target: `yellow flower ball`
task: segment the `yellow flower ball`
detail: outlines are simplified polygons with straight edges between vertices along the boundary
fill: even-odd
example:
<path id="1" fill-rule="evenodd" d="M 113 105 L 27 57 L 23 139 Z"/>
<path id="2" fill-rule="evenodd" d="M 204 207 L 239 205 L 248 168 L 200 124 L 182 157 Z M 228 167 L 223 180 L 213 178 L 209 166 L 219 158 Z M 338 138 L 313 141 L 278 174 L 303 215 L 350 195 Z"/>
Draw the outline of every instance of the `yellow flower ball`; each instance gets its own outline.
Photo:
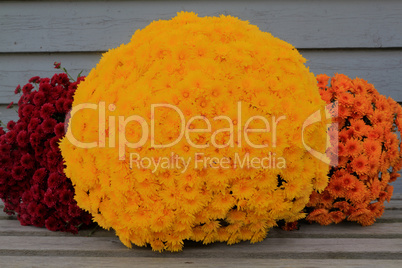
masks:
<path id="1" fill-rule="evenodd" d="M 321 100 L 315 78 L 304 65 L 305 60 L 293 46 L 260 30 L 255 26 L 231 16 L 199 17 L 195 13 L 180 12 L 174 19 L 155 21 L 142 30 L 136 31 L 129 43 L 108 51 L 76 91 L 67 133 L 60 146 L 66 165 L 65 172 L 75 185 L 76 199 L 81 208 L 90 212 L 98 224 L 106 229 L 113 228 L 124 245 L 151 246 L 153 250 L 182 251 L 183 240 L 201 241 L 207 243 L 222 241 L 232 244 L 244 240 L 249 240 L 254 243 L 264 239 L 269 229 L 280 220 L 292 222 L 305 216 L 301 211 L 309 200 L 310 192 L 326 188 L 328 165 L 311 155 L 307 150 L 325 150 L 326 135 L 324 122 L 312 124 L 304 129 L 304 123 L 309 116 L 324 107 L 325 103 Z"/>

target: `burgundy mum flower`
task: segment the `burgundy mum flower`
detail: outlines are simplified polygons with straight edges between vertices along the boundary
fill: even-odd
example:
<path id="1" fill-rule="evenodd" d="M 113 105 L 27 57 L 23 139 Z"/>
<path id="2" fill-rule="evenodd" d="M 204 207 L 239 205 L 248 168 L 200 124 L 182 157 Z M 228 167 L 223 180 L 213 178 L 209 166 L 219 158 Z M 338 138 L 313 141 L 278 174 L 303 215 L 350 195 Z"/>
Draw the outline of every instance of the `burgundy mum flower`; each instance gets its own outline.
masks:
<path id="1" fill-rule="evenodd" d="M 58 74 L 54 74 L 50 80 L 50 83 L 53 87 L 56 86 L 58 79 Z"/>
<path id="2" fill-rule="evenodd" d="M 8 131 L 5 135 L 6 139 L 9 144 L 13 144 L 16 140 L 17 132 L 12 130 L 10 131 Z"/>
<path id="3" fill-rule="evenodd" d="M 41 125 L 42 129 L 46 134 L 54 132 L 54 128 L 57 123 L 58 122 L 54 119 L 52 118 L 48 118 L 44 120 Z"/>
<path id="4" fill-rule="evenodd" d="M 37 91 L 33 91 L 28 95 L 24 96 L 24 101 L 25 103 L 29 103 L 34 104 L 34 99 L 37 93 Z"/>
<path id="5" fill-rule="evenodd" d="M 50 174 L 47 181 L 48 187 L 51 189 L 56 189 L 60 184 L 60 175 L 58 173 L 54 172 Z"/>
<path id="6" fill-rule="evenodd" d="M 68 226 L 68 227 L 67 231 L 71 233 L 76 234 L 78 233 L 78 229 L 75 225 L 71 224 Z"/>
<path id="7" fill-rule="evenodd" d="M 33 109 L 34 111 L 34 106 L 30 104 L 28 104 L 24 106 L 22 110 L 22 116 L 27 117 L 31 117 L 32 115 Z"/>
<path id="8" fill-rule="evenodd" d="M 49 83 L 49 81 L 43 80 L 42 80 L 40 84 L 39 89 L 45 93 L 46 94 L 48 94 L 52 91 L 52 87 Z"/>
<path id="9" fill-rule="evenodd" d="M 22 200 L 24 203 L 28 203 L 32 201 L 33 199 L 30 191 L 25 191 L 22 195 Z"/>
<path id="10" fill-rule="evenodd" d="M 41 168 L 36 170 L 33 176 L 33 182 L 36 184 L 41 184 L 44 180 L 44 179 L 46 176 L 47 175 L 46 168 Z"/>
<path id="11" fill-rule="evenodd" d="M 3 200 L 5 209 L 11 214 L 18 214 L 17 218 L 22 225 L 33 225 L 41 227 L 46 226 L 49 230 L 57 231 L 57 230 L 76 233 L 79 226 L 85 227 L 91 223 L 91 216 L 79 208 L 73 198 L 74 192 L 71 181 L 64 176 L 64 167 L 58 144 L 59 140 L 64 136 L 65 109 L 71 105 L 74 92 L 81 79 L 71 84 L 66 74 L 56 75 L 51 79 L 47 78 L 31 77 L 30 82 L 39 84 L 36 92 L 34 86 L 28 82 L 23 88 L 19 86 L 15 89 L 15 93 L 23 93 L 18 101 L 18 114 L 20 119 L 16 122 L 12 121 L 8 123 L 8 132 L 0 127 L 0 196 Z"/>
<path id="12" fill-rule="evenodd" d="M 60 69 L 61 63 L 59 62 L 54 62 L 54 68 L 56 69 Z"/>
<path id="13" fill-rule="evenodd" d="M 39 83 L 40 81 L 40 77 L 39 76 L 35 76 L 29 79 L 29 83 Z"/>
<path id="14" fill-rule="evenodd" d="M 65 91 L 64 87 L 60 85 L 56 85 L 56 87 L 55 85 L 50 93 L 50 97 L 54 99 L 55 100 L 57 100 L 64 97 L 63 95 L 65 95 Z"/>
<path id="15" fill-rule="evenodd" d="M 23 86 L 22 90 L 23 94 L 29 94 L 33 88 L 34 88 L 32 84 L 27 84 Z"/>
<path id="16" fill-rule="evenodd" d="M 35 213 L 37 216 L 41 218 L 45 217 L 48 211 L 47 207 L 42 204 L 38 204 L 35 209 Z"/>
<path id="17" fill-rule="evenodd" d="M 15 94 L 17 94 L 21 92 L 21 87 L 19 84 L 14 91 Z"/>
<path id="18" fill-rule="evenodd" d="M 42 84 L 48 83 L 46 84 L 50 84 L 50 78 L 41 78 L 41 84 L 44 83 Z"/>
<path id="19" fill-rule="evenodd" d="M 16 123 L 13 129 L 15 131 L 18 133 L 21 131 L 23 131 L 27 129 L 27 124 L 23 121 L 18 121 L 18 123 Z"/>
<path id="20" fill-rule="evenodd" d="M 34 133 L 32 133 L 30 137 L 30 140 L 31 146 L 36 147 L 40 144 L 41 140 L 41 136 L 36 132 Z"/>
<path id="21" fill-rule="evenodd" d="M 44 203 L 50 208 L 54 207 L 55 206 L 57 201 L 56 197 L 53 192 L 50 188 L 48 188 L 44 196 Z"/>
<path id="22" fill-rule="evenodd" d="M 76 87 L 75 88 L 70 85 L 69 89 L 66 95 L 66 98 L 69 99 L 73 99 L 74 93 L 75 95 Z"/>
<path id="23" fill-rule="evenodd" d="M 4 144 L 0 145 L 0 152 L 2 156 L 10 155 L 10 153 L 12 146 L 8 144 Z"/>
<path id="24" fill-rule="evenodd" d="M 61 203 L 65 205 L 68 205 L 73 199 L 73 192 L 69 190 L 66 189 L 62 190 L 59 194 Z"/>
<path id="25" fill-rule="evenodd" d="M 43 156 L 43 152 L 44 154 L 45 150 L 43 146 L 36 146 L 35 148 L 34 146 L 35 155 L 37 162 L 39 162 L 40 165 L 45 165 L 46 163 L 45 159 L 42 158 L 44 158 Z"/>
<path id="26" fill-rule="evenodd" d="M 19 132 L 16 139 L 17 141 L 18 146 L 22 147 L 26 147 L 28 145 L 29 141 L 29 139 L 28 132 L 24 130 L 23 130 Z"/>
<path id="27" fill-rule="evenodd" d="M 67 85 L 68 87 L 69 83 L 69 79 L 67 74 L 65 73 L 61 73 L 57 75 L 57 83 L 60 84 Z"/>
<path id="28" fill-rule="evenodd" d="M 37 204 L 35 201 L 31 201 L 28 205 L 27 208 L 27 212 L 32 215 L 36 213 L 35 212 Z"/>
<path id="29" fill-rule="evenodd" d="M 46 219 L 45 224 L 46 228 L 52 231 L 57 231 L 59 228 L 59 222 L 55 217 L 51 216 L 50 217 Z"/>
<path id="30" fill-rule="evenodd" d="M 11 120 L 11 122 L 10 120 L 7 124 L 7 129 L 9 130 L 13 130 L 16 124 L 16 122 L 15 122 Z"/>
<path id="31" fill-rule="evenodd" d="M 42 107 L 40 111 L 40 114 L 43 119 L 46 119 L 51 117 L 55 112 L 56 111 L 54 105 L 50 103 L 45 103 Z"/>
<path id="32" fill-rule="evenodd" d="M 35 164 L 35 160 L 34 159 L 31 155 L 32 154 L 27 153 L 25 154 L 21 157 L 21 163 L 22 167 L 27 168 L 25 169 L 30 169 L 34 168 Z"/>
<path id="33" fill-rule="evenodd" d="M 35 200 L 40 201 L 42 197 L 44 194 L 43 190 L 41 188 L 38 184 L 36 184 L 32 186 L 30 190 L 33 198 Z"/>
<path id="34" fill-rule="evenodd" d="M 65 127 L 64 123 L 59 123 L 54 127 L 54 131 L 57 137 L 60 138 L 63 136 L 64 136 L 65 132 Z"/>
<path id="35" fill-rule="evenodd" d="M 77 217 L 79 214 L 80 216 L 81 210 L 75 203 L 71 203 L 69 206 L 69 210 L 68 211 L 70 216 L 73 217 Z"/>
<path id="36" fill-rule="evenodd" d="M 43 105 L 46 99 L 46 98 L 45 94 L 41 91 L 40 91 L 38 92 L 37 92 L 33 98 L 33 103 L 37 106 L 39 106 Z"/>
<path id="37" fill-rule="evenodd" d="M 8 178 L 9 174 L 9 172 L 7 172 L 4 168 L 0 168 L 0 180 L 4 180 L 2 179 L 6 180 Z M 0 181 L 0 185 L 2 182 L 4 181 Z"/>
<path id="38" fill-rule="evenodd" d="M 18 215 L 18 220 L 20 221 L 21 225 L 26 226 L 31 224 L 30 215 L 24 211 Z"/>
<path id="39" fill-rule="evenodd" d="M 47 159 L 48 165 L 53 167 L 57 167 L 57 165 L 61 158 L 60 154 L 57 153 L 52 151 L 49 151 L 47 154 Z"/>
<path id="40" fill-rule="evenodd" d="M 70 110 L 72 107 L 72 102 L 73 104 L 72 100 L 69 100 L 67 98 L 63 105 L 63 108 L 65 112 Z"/>
<path id="41" fill-rule="evenodd" d="M 63 98 L 61 98 L 57 100 L 56 103 L 56 107 L 57 111 L 63 113 L 65 112 L 64 107 L 65 99 Z"/>
<path id="42" fill-rule="evenodd" d="M 49 140 L 49 144 L 51 149 L 56 152 L 59 152 L 59 143 L 60 139 L 57 137 L 53 137 L 53 138 Z M 63 131 L 63 136 L 64 134 L 64 129 Z M 56 126 L 57 128 L 57 125 Z M 56 129 L 55 130 L 56 132 Z M 56 133 L 57 135 L 57 132 Z"/>
<path id="43" fill-rule="evenodd" d="M 24 176 L 24 168 L 21 166 L 16 166 L 12 169 L 12 173 L 11 173 L 13 178 L 18 181 L 22 180 Z"/>
<path id="44" fill-rule="evenodd" d="M 39 118 L 32 118 L 29 123 L 28 127 L 28 131 L 31 132 L 35 131 L 38 125 L 40 125 L 41 121 Z"/>

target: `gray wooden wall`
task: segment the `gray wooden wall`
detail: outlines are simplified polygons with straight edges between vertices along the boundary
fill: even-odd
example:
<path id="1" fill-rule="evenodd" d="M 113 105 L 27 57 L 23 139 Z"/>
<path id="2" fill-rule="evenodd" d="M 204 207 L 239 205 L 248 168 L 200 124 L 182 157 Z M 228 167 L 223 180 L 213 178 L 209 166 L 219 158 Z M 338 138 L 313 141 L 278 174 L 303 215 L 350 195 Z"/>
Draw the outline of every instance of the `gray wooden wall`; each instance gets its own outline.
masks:
<path id="1" fill-rule="evenodd" d="M 210 15 L 229 14 L 250 22 L 297 47 L 307 60 L 307 64 L 315 74 L 324 73 L 331 75 L 338 72 L 354 77 L 359 76 L 374 84 L 379 92 L 402 102 L 402 1 L 395 0 L 375 1 L 366 0 L 338 1 L 300 1 L 296 0 L 274 1 L 234 1 L 217 0 L 213 1 L 75 1 L 0 1 L 0 120 L 6 121 L 16 117 L 15 111 L 5 110 L 6 104 L 17 99 L 13 92 L 16 85 L 25 83 L 32 76 L 37 75 L 46 76 L 55 73 L 52 67 L 53 61 L 60 61 L 73 74 L 77 74 L 82 68 L 86 75 L 99 60 L 102 52 L 128 42 L 135 30 L 144 27 L 155 19 L 169 19 L 179 11 L 194 11 L 201 16 Z"/>

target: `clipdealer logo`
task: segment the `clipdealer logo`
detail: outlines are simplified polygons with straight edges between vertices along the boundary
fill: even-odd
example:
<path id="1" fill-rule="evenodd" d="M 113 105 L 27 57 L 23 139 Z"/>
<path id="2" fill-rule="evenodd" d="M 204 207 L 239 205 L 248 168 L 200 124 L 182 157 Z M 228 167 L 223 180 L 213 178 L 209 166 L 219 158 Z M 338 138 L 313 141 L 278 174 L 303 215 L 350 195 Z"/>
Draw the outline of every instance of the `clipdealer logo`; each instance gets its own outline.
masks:
<path id="1" fill-rule="evenodd" d="M 250 148 L 263 149 L 268 147 L 277 148 L 277 128 L 281 121 L 286 120 L 286 116 L 282 116 L 269 118 L 258 115 L 247 118 L 242 118 L 242 102 L 237 102 L 237 125 L 229 116 L 221 115 L 214 117 L 212 121 L 226 121 L 229 127 L 212 131 L 211 121 L 205 116 L 197 115 L 190 118 L 186 121 L 183 112 L 176 106 L 164 103 L 152 104 L 150 108 L 150 123 L 144 118 L 138 115 L 122 116 L 110 116 L 106 119 L 106 102 L 86 103 L 74 106 L 66 120 L 66 138 L 75 146 L 79 148 L 118 148 L 119 160 L 126 160 L 126 148 L 137 149 L 150 142 L 150 147 L 155 149 L 170 148 L 177 145 L 184 137 L 189 146 L 198 149 L 204 149 L 212 146 L 219 149 L 229 147 L 242 147 L 242 138 Z M 329 165 L 337 165 L 337 136 L 338 124 L 330 121 L 337 116 L 337 102 L 326 106 L 323 110 L 318 110 L 309 116 L 303 123 L 301 136 L 303 146 L 312 156 Z M 212 157 L 207 158 L 200 153 L 195 153 L 194 158 L 195 167 L 228 168 L 238 167 L 243 168 L 286 168 L 285 159 L 270 152 L 267 156 L 262 158 L 253 158 L 247 153 L 242 158 L 236 153 L 231 158 L 225 157 Z M 155 139 L 155 131 L 156 127 L 155 114 L 158 108 L 166 108 L 176 112 L 180 119 L 180 133 L 176 139 L 166 144 L 156 144 Z M 73 124 L 73 119 L 77 112 L 85 109 L 98 110 L 98 140 L 91 142 L 78 141 L 72 132 L 72 127 L 67 124 Z M 143 158 L 137 153 L 130 153 L 130 166 L 145 169 L 151 169 L 154 173 L 160 168 L 179 168 L 185 171 L 189 166 L 191 159 L 186 159 L 173 153 L 169 156 L 159 157 L 152 159 Z M 305 128 L 320 121 L 327 121 L 327 136 L 325 152 L 316 151 L 305 142 Z M 140 126 L 141 138 L 136 142 L 128 142 L 126 135 L 126 127 L 130 122 L 135 122 Z M 271 131 L 271 144 L 254 144 L 249 137 L 249 133 L 267 133 Z M 211 135 L 210 141 L 204 144 L 196 144 L 190 138 L 190 133 L 207 133 Z M 219 144 L 216 140 L 216 136 L 223 132 L 229 133 L 229 138 L 226 144 Z M 205 122 L 207 128 L 193 129 L 189 126 L 196 120 L 201 120 Z M 256 129 L 248 128 L 253 121 L 263 122 L 264 128 Z M 113 104 L 109 104 L 107 110 L 113 112 L 117 107 Z M 106 145 L 106 136 L 110 137 Z M 243 119 L 245 123 L 242 129 Z M 109 123 L 106 129 L 106 122 Z"/>

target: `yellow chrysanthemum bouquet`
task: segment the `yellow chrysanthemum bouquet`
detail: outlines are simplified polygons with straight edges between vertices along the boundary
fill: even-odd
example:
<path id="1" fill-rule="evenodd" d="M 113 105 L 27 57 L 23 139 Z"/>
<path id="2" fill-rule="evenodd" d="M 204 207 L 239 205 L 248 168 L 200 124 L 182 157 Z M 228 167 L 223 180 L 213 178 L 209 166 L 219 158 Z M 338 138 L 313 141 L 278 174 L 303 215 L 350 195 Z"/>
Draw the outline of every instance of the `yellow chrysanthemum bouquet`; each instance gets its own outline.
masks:
<path id="1" fill-rule="evenodd" d="M 306 119 L 326 105 L 320 96 L 315 78 L 304 65 L 305 60 L 294 47 L 246 22 L 230 16 L 200 18 L 196 14 L 183 12 L 173 19 L 153 22 L 143 30 L 136 31 L 129 43 L 108 51 L 76 91 L 67 133 L 60 146 L 66 165 L 65 171 L 75 186 L 76 199 L 80 207 L 90 212 L 98 224 L 106 229 L 113 228 L 124 245 L 151 246 L 153 250 L 180 251 L 185 240 L 201 241 L 206 244 L 217 241 L 233 244 L 243 240 L 258 242 L 265 238 L 267 231 L 279 221 L 292 222 L 305 216 L 302 211 L 313 190 L 323 190 L 327 183 L 328 164 L 313 156 L 306 148 L 325 151 L 326 141 L 326 124 L 321 122 L 305 125 Z"/>

